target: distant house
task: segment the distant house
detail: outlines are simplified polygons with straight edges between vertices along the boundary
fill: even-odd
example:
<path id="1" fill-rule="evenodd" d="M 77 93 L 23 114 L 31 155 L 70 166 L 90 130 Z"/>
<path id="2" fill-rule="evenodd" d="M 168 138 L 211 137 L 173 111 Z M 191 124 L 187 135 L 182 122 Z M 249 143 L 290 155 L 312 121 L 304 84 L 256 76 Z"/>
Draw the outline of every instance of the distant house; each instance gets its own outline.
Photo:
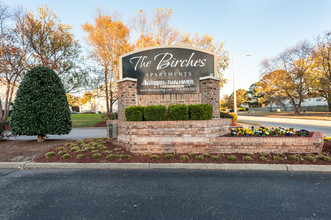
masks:
<path id="1" fill-rule="evenodd" d="M 5 84 L 0 81 L 0 96 L 1 104 L 2 108 L 4 108 L 6 96 L 7 94 L 6 95 L 7 88 Z M 12 99 L 12 103 L 15 100 L 16 94 L 18 87 L 18 83 L 17 85 L 14 89 L 13 97 Z M 9 107 L 12 108 L 12 107 L 13 106 Z"/>
<path id="2" fill-rule="evenodd" d="M 301 107 L 310 106 L 327 106 L 327 102 L 325 98 L 321 97 L 309 97 L 302 100 Z M 267 107 L 293 107 L 293 106 L 292 102 L 288 99 L 278 99 L 269 103 Z M 299 101 L 299 100 L 295 100 L 297 104 Z"/>
<path id="3" fill-rule="evenodd" d="M 107 112 L 106 101 L 106 99 L 102 97 L 98 97 L 100 98 L 91 98 L 91 102 L 87 102 L 87 103 L 81 106 L 80 107 L 80 112 L 88 112 L 103 113 Z M 118 101 L 116 100 L 113 104 L 113 112 L 117 112 L 118 110 Z"/>
<path id="4" fill-rule="evenodd" d="M 270 100 L 269 104 L 264 107 L 256 107 L 250 108 L 250 110 L 263 111 L 276 111 L 276 109 L 283 111 L 293 111 L 293 105 L 291 101 L 287 98 L 276 98 L 271 100 Z M 304 98 L 301 104 L 301 111 L 327 111 L 328 106 L 327 103 L 326 99 L 322 97 L 306 97 L 308 98 Z M 299 100 L 295 100 L 297 104 Z"/>

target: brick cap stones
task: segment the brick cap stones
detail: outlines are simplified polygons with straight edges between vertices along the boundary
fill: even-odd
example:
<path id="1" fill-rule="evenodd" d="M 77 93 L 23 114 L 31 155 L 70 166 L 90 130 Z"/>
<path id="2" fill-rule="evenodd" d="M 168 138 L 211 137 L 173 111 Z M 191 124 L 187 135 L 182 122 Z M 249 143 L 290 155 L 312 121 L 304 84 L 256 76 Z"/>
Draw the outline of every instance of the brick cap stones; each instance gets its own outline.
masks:
<path id="1" fill-rule="evenodd" d="M 118 83 L 126 81 L 130 81 L 137 82 L 137 79 L 135 78 L 131 78 L 127 77 L 116 81 Z"/>
<path id="2" fill-rule="evenodd" d="M 203 77 L 199 77 L 199 80 L 205 80 L 212 79 L 217 81 L 221 81 L 221 79 L 216 77 L 210 76 L 205 76 Z"/>

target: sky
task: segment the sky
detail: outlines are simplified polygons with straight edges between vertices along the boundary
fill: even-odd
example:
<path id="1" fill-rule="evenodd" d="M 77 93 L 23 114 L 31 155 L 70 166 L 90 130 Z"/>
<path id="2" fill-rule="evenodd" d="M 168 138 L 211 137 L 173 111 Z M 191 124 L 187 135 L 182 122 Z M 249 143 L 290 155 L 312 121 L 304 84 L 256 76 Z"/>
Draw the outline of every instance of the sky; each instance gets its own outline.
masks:
<path id="1" fill-rule="evenodd" d="M 302 40 L 308 40 L 314 43 L 316 37 L 326 31 L 331 31 L 331 0 L 138 0 L 44 0 L 0 0 L 4 4 L 14 7 L 22 6 L 28 10 L 35 10 L 42 5 L 48 5 L 60 19 L 62 23 L 72 25 L 75 36 L 85 45 L 83 38 L 84 34 L 81 27 L 86 22 L 92 23 L 98 8 L 105 10 L 111 14 L 115 11 L 122 15 L 123 22 L 128 22 L 140 9 L 144 9 L 148 15 L 152 16 L 154 9 L 167 7 L 173 10 L 173 15 L 170 22 L 177 29 L 182 32 L 198 33 L 202 35 L 206 33 L 214 37 L 215 41 L 225 42 L 224 47 L 229 52 L 230 60 L 229 68 L 224 73 L 224 77 L 228 79 L 227 83 L 221 90 L 221 96 L 233 93 L 233 60 L 235 56 L 236 89 L 249 89 L 250 85 L 260 80 L 260 65 L 263 59 L 276 56 L 286 49 L 293 47 Z M 252 56 L 243 56 L 248 53 Z"/>

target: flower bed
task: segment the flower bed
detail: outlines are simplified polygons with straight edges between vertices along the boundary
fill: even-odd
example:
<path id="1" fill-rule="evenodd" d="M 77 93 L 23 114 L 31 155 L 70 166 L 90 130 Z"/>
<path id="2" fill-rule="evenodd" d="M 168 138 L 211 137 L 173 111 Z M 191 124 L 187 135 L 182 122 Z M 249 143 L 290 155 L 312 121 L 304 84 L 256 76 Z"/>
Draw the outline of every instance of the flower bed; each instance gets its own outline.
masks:
<path id="1" fill-rule="evenodd" d="M 119 120 L 115 121 L 107 121 L 107 124 L 118 124 L 118 134 L 117 139 L 113 139 L 112 144 L 120 146 L 124 146 L 130 151 L 136 153 L 320 153 L 322 150 L 324 135 L 320 132 L 295 132 L 296 136 L 286 136 L 286 132 L 290 135 L 295 135 L 292 130 L 284 131 L 280 129 L 278 136 L 266 136 L 268 132 L 264 131 L 260 136 L 249 135 L 251 136 L 231 136 L 230 129 L 231 119 L 213 119 L 215 120 L 195 121 L 149 121 L 139 122 L 123 121 Z M 107 132 L 109 132 L 109 126 L 107 126 Z M 239 130 L 244 134 L 246 132 Z M 305 136 L 297 136 L 300 135 L 307 135 Z"/>
<path id="2" fill-rule="evenodd" d="M 309 131 L 303 129 L 299 130 L 296 130 L 292 128 L 287 128 L 275 127 L 271 128 L 267 127 L 254 127 L 243 129 L 245 128 L 238 127 L 240 128 L 232 128 L 231 131 L 231 135 L 232 137 L 241 136 L 245 137 L 254 136 L 260 137 L 269 136 L 275 137 L 280 136 L 287 136 L 291 137 L 296 136 L 308 137 L 309 135 Z"/>

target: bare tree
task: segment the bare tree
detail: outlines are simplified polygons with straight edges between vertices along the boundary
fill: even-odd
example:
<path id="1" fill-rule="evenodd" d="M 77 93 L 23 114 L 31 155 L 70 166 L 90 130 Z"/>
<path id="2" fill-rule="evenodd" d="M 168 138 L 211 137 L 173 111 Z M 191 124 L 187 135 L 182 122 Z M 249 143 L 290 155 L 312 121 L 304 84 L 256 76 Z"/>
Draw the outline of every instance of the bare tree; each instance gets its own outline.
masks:
<path id="1" fill-rule="evenodd" d="M 8 119 L 9 112 L 11 103 L 13 99 L 15 91 L 18 85 L 22 78 L 26 65 L 25 61 L 26 59 L 24 47 L 23 48 L 19 41 L 19 36 L 12 27 L 11 22 L 14 22 L 14 17 L 13 13 L 9 10 L 7 6 L 0 5 L 0 83 L 5 89 L 3 97 L 0 97 L 0 120 L 5 121 Z M 4 105 L 3 107 L 1 103 L 1 98 Z"/>
<path id="2" fill-rule="evenodd" d="M 322 97 L 323 97 L 327 100 L 328 106 L 328 111 L 331 112 L 331 31 L 327 32 L 317 38 L 317 44 L 314 53 L 314 59 L 317 65 L 317 70 L 318 78 L 316 86 Z"/>

